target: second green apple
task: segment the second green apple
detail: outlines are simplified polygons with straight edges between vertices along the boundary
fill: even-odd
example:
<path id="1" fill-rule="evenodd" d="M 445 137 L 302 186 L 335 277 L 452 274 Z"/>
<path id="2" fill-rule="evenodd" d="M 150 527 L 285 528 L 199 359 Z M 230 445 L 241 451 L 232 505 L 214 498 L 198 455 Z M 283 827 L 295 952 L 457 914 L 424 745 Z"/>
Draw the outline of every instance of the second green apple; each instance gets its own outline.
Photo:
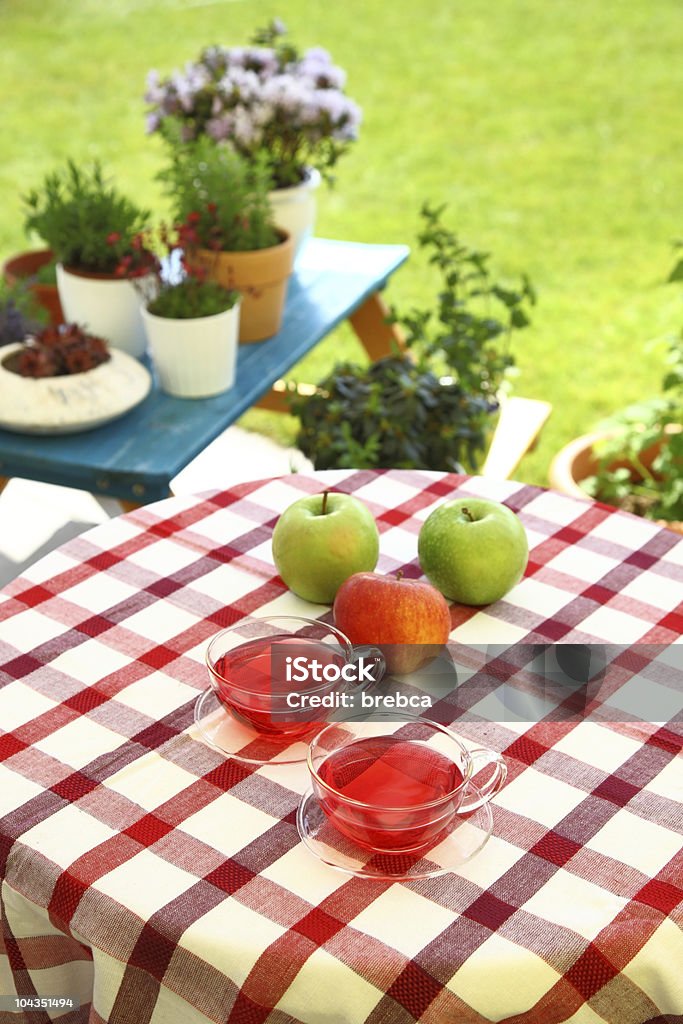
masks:
<path id="1" fill-rule="evenodd" d="M 512 510 L 497 501 L 474 497 L 450 500 L 440 505 L 430 514 L 422 526 L 418 538 L 418 554 L 421 569 L 433 585 L 449 600 L 472 606 L 488 605 L 502 598 L 520 581 L 528 563 L 528 542 L 522 523 Z"/>
<path id="2" fill-rule="evenodd" d="M 374 571 L 379 557 L 379 533 L 374 519 L 368 507 L 351 495 L 331 491 L 303 497 L 291 505 L 280 516 L 273 532 L 272 545 L 274 563 L 286 586 L 300 597 L 312 603 L 331 604 L 341 584 L 354 573 Z"/>

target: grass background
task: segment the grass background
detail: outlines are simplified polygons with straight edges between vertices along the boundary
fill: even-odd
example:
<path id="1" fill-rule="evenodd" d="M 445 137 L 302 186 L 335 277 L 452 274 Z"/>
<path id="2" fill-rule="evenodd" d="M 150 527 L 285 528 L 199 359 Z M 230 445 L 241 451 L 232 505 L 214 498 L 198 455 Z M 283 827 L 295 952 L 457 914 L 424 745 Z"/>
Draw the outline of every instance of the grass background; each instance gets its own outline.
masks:
<path id="1" fill-rule="evenodd" d="M 540 295 L 532 327 L 516 336 L 516 393 L 551 400 L 555 409 L 536 451 L 524 460 L 516 477 L 545 484 L 548 462 L 559 447 L 609 413 L 658 391 L 663 371 L 661 351 L 646 344 L 677 332 L 683 319 L 680 288 L 663 284 L 674 259 L 670 242 L 683 232 L 681 221 L 683 119 L 681 115 L 683 12 L 679 0 L 580 0 L 562 4 L 538 0 L 502 0 L 495 6 L 480 0 L 345 0 L 344 5 L 302 0 L 78 0 L 3 0 L 0 7 L 2 126 L 0 258 L 26 247 L 19 196 L 67 156 L 101 159 L 123 189 L 161 213 L 166 211 L 154 176 L 163 163 L 163 144 L 144 135 L 144 80 L 150 67 L 168 73 L 211 43 L 242 43 L 272 16 L 281 16 L 299 46 L 324 45 L 348 72 L 348 91 L 364 109 L 361 139 L 339 166 L 336 189 L 319 193 L 318 235 L 374 242 L 414 242 L 421 202 L 448 203 L 447 221 L 470 244 L 493 252 L 493 269 L 502 276 L 528 271 Z M 387 298 L 401 307 L 433 303 L 434 282 L 417 251 L 391 282 Z M 361 354 L 349 330 L 342 328 L 295 369 L 298 379 L 319 379 L 340 356 Z M 295 423 L 254 411 L 243 424 L 291 440 Z"/>

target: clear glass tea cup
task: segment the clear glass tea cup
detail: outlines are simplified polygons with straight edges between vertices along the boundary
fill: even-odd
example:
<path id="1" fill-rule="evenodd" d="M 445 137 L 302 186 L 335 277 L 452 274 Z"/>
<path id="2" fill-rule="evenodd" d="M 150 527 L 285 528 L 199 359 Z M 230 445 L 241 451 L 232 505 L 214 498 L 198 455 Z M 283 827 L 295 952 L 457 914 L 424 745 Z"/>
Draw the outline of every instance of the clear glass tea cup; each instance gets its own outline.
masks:
<path id="1" fill-rule="evenodd" d="M 224 709 L 238 721 L 271 740 L 289 744 L 308 736 L 317 730 L 342 706 L 343 694 L 380 680 L 384 672 L 384 658 L 376 648 L 354 648 L 346 636 L 335 627 L 321 621 L 293 616 L 248 617 L 217 634 L 207 647 L 206 660 L 211 686 Z M 354 671 L 363 659 L 371 665 L 365 671 L 372 671 L 372 679 L 354 683 Z"/>
<path id="2" fill-rule="evenodd" d="M 413 853 L 425 851 L 435 846 L 449 834 L 457 822 L 456 815 L 469 814 L 487 802 L 500 790 L 506 779 L 507 767 L 501 755 L 485 748 L 467 749 L 461 740 L 447 727 L 423 718 L 384 715 L 381 720 L 363 720 L 359 717 L 329 724 L 312 739 L 307 756 L 314 794 L 330 823 L 362 848 L 377 853 Z M 474 786 L 473 779 L 487 767 L 489 774 Z"/>

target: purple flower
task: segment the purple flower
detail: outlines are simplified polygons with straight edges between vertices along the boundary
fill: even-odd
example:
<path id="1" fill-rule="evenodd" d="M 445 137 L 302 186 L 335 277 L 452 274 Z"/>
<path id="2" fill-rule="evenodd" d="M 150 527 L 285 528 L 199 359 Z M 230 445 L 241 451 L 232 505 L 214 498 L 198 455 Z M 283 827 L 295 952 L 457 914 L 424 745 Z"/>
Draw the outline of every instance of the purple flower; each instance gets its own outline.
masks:
<path id="1" fill-rule="evenodd" d="M 243 48 L 241 56 L 241 64 L 248 69 L 256 71 L 262 79 L 278 73 L 280 66 L 276 52 L 272 48 L 258 47 Z"/>
<path id="2" fill-rule="evenodd" d="M 155 110 L 146 114 L 146 126 L 145 128 L 146 134 L 151 134 L 158 130 L 162 120 L 161 114 Z"/>
<path id="3" fill-rule="evenodd" d="M 148 72 L 147 79 L 147 88 L 143 98 L 149 103 L 158 104 L 162 102 L 166 92 L 159 82 L 159 73 L 154 68 Z"/>
<path id="4" fill-rule="evenodd" d="M 225 74 L 218 82 L 218 87 L 221 93 L 226 96 L 233 95 L 241 101 L 246 102 L 257 98 L 260 94 L 262 86 L 258 76 L 255 72 L 238 67 L 232 67 L 227 70 Z"/>
<path id="5" fill-rule="evenodd" d="M 262 137 L 262 133 L 259 127 L 255 124 L 250 112 L 245 107 L 239 106 L 234 109 L 234 137 L 239 146 L 243 148 L 248 148 L 259 144 Z"/>
<path id="6" fill-rule="evenodd" d="M 207 134 L 217 141 L 222 141 L 230 138 L 233 134 L 234 120 L 232 116 L 226 114 L 220 117 L 214 117 L 207 121 L 205 128 Z"/>
<path id="7" fill-rule="evenodd" d="M 300 62 L 300 66 L 314 65 L 325 68 L 328 68 L 332 66 L 331 56 L 327 50 L 321 47 L 313 47 L 306 50 Z"/>

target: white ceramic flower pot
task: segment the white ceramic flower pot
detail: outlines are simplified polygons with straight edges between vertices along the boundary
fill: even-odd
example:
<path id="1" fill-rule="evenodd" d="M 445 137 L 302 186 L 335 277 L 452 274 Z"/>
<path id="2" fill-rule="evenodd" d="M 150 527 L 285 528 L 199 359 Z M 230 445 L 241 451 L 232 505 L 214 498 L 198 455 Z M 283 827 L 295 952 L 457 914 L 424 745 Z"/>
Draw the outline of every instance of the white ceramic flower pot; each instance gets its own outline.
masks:
<path id="1" fill-rule="evenodd" d="M 239 303 L 230 309 L 212 316 L 179 320 L 160 317 L 143 308 L 142 312 L 149 342 L 150 351 L 158 374 L 161 389 L 171 395 L 183 398 L 199 398 L 213 396 L 228 390 L 234 383 L 238 347 Z"/>
<path id="2" fill-rule="evenodd" d="M 288 232 L 293 239 L 296 257 L 307 240 L 313 235 L 316 213 L 316 193 L 321 181 L 321 175 L 316 169 L 310 169 L 306 180 L 295 186 L 274 190 L 269 193 L 269 199 L 273 208 L 276 226 Z"/>
<path id="3" fill-rule="evenodd" d="M 155 275 L 145 275 L 137 279 L 135 284 L 126 279 L 78 273 L 57 264 L 57 283 L 65 321 L 79 324 L 90 332 L 105 339 L 110 345 L 138 358 L 144 354 L 146 347 L 146 337 L 141 314 L 142 302 L 152 299 L 156 282 Z"/>

